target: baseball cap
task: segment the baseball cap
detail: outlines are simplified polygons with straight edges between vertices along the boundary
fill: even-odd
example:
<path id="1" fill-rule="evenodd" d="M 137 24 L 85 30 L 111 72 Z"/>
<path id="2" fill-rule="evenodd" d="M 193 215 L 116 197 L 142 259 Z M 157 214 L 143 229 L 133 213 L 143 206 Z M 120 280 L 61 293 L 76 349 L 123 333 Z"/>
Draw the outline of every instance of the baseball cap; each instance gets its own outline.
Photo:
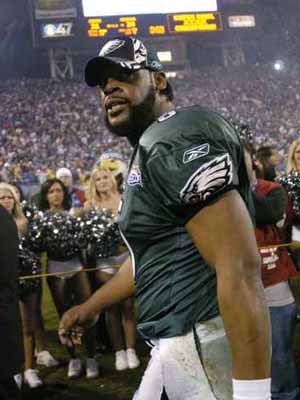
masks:
<path id="1" fill-rule="evenodd" d="M 156 55 L 145 47 L 145 45 L 139 39 L 131 37 L 127 37 L 123 37 L 115 38 L 107 42 L 100 50 L 99 55 L 89 60 L 85 69 L 85 80 L 88 86 L 93 87 L 103 82 L 108 73 L 110 73 L 113 67 L 118 66 L 130 71 L 136 71 L 144 68 L 153 71 L 158 72 L 163 70 L 163 66 Z"/>
<path id="2" fill-rule="evenodd" d="M 61 168 L 59 168 L 56 172 L 56 177 L 59 178 L 62 176 L 68 176 L 72 178 L 72 174 L 70 170 L 70 169 L 63 167 Z"/>

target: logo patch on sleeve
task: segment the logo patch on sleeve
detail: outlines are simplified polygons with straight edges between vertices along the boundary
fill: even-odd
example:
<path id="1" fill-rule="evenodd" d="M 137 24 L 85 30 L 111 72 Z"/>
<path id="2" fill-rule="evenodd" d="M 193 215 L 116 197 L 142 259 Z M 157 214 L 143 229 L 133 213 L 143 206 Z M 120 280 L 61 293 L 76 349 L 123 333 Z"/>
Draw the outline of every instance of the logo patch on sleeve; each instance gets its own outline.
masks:
<path id="1" fill-rule="evenodd" d="M 185 164 L 204 156 L 208 154 L 210 149 L 210 147 L 208 143 L 198 146 L 184 152 L 183 159 L 183 163 Z"/>
<path id="2" fill-rule="evenodd" d="M 138 166 L 139 165 L 133 165 L 129 173 L 127 180 L 127 184 L 130 186 L 134 186 L 138 185 L 143 186 L 142 183 L 141 171 L 140 170 Z"/>
<path id="3" fill-rule="evenodd" d="M 191 204 L 205 201 L 212 195 L 224 188 L 232 182 L 233 176 L 233 167 L 232 162 L 228 153 L 218 157 L 202 165 L 187 181 L 180 193 L 180 197 L 184 203 Z"/>

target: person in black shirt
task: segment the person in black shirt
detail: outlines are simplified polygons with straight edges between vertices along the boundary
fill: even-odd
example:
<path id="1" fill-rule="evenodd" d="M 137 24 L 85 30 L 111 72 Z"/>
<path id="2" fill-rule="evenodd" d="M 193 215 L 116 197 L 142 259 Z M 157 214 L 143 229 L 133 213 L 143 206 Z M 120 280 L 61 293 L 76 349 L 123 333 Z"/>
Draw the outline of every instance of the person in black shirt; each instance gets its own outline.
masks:
<path id="1" fill-rule="evenodd" d="M 11 400 L 20 399 L 20 393 L 13 376 L 19 371 L 23 361 L 23 344 L 19 308 L 17 294 L 17 274 L 18 252 L 18 237 L 17 228 L 12 216 L 0 205 L 0 305 L 0 319 L 1 323 L 0 334 L 0 400 Z"/>

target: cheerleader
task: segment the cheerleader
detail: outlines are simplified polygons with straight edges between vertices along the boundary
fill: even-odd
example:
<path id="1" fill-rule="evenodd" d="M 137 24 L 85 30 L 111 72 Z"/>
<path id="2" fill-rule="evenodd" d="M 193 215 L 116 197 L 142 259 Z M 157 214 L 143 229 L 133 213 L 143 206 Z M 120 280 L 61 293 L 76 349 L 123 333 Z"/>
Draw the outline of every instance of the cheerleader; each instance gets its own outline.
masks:
<path id="1" fill-rule="evenodd" d="M 135 351 L 136 327 L 136 322 L 134 314 L 134 308 L 133 299 L 129 298 L 117 306 L 113 306 L 107 311 L 107 315 L 113 343 L 115 350 L 115 368 L 120 371 L 129 368 L 134 368 L 138 367 L 140 363 Z M 101 167 L 97 167 L 92 171 L 87 190 L 87 201 L 84 206 L 86 210 L 93 208 L 98 209 L 106 209 L 112 211 L 114 215 L 118 215 L 118 210 L 121 199 L 120 193 L 118 190 L 117 183 L 112 172 L 107 168 Z M 99 286 L 112 278 L 119 268 L 129 256 L 128 252 L 125 246 L 121 244 L 116 251 L 116 253 L 108 257 L 97 259 L 96 266 L 98 269 L 95 275 L 98 282 Z"/>
<path id="2" fill-rule="evenodd" d="M 46 348 L 46 338 L 45 327 L 42 312 L 42 283 L 37 287 L 38 297 L 35 318 L 34 317 L 35 326 L 34 330 L 35 334 L 35 350 L 34 354 L 36 358 L 36 364 L 48 367 L 55 367 L 59 365 L 58 361 L 56 360 Z M 23 213 L 29 224 L 33 221 L 38 212 L 38 210 L 35 204 L 25 200 L 22 188 L 15 181 L 10 183 L 15 189 L 18 200 L 21 205 Z M 30 267 L 30 259 L 32 264 L 38 266 L 40 263 L 39 257 L 36 256 L 26 248 L 26 242 L 25 247 L 22 245 L 20 250 L 21 250 L 20 264 L 23 264 L 26 269 Z M 19 287 L 21 287 L 20 292 L 29 287 L 31 282 L 33 284 L 38 281 L 37 279 L 29 280 L 19 280 Z"/>
<path id="3" fill-rule="evenodd" d="M 286 173 L 289 174 L 295 172 L 300 172 L 300 143 L 299 139 L 293 141 L 291 145 L 289 146 L 288 155 L 288 159 L 286 169 Z"/>
<path id="4" fill-rule="evenodd" d="M 73 301 L 81 303 L 87 300 L 91 294 L 91 290 L 88 278 L 85 272 L 80 272 L 83 268 L 76 250 L 71 258 L 68 254 L 68 246 L 72 246 L 73 237 L 69 237 L 70 241 L 66 243 L 65 256 L 61 254 L 59 256 L 55 250 L 50 248 L 54 241 L 50 239 L 45 247 L 47 254 L 47 273 L 55 275 L 49 276 L 47 280 L 52 297 L 58 313 L 60 317 L 69 307 L 66 288 L 70 288 L 69 294 L 73 295 Z M 63 182 L 56 178 L 48 180 L 42 185 L 39 198 L 40 209 L 48 214 L 59 217 L 65 216 L 71 218 L 68 211 L 71 209 L 71 198 Z M 85 368 L 87 378 L 94 378 L 98 376 L 98 366 L 95 358 L 95 331 L 92 327 L 86 334 L 84 339 L 87 355 Z M 74 378 L 78 377 L 82 374 L 83 366 L 81 361 L 76 354 L 74 346 L 67 348 L 70 358 L 68 369 L 68 378 Z M 61 244 L 65 244 L 66 238 L 60 237 Z M 52 234 L 49 230 L 47 235 Z"/>

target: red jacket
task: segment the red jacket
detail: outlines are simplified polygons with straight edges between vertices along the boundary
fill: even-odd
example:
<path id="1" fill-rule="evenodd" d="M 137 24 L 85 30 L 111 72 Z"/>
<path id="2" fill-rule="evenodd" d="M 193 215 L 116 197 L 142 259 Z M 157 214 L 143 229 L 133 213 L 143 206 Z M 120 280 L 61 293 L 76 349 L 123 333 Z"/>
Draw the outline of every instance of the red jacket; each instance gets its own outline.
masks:
<path id="1" fill-rule="evenodd" d="M 257 243 L 259 247 L 264 246 L 272 246 L 271 248 L 265 249 L 260 249 L 260 252 L 262 260 L 262 279 L 264 287 L 272 286 L 278 283 L 287 281 L 290 278 L 297 275 L 298 273 L 290 256 L 287 248 L 285 247 L 278 248 L 276 245 L 282 243 L 280 232 L 276 225 L 267 225 L 256 227 L 255 231 Z M 281 186 L 280 184 L 269 181 L 262 180 L 258 180 L 258 183 L 255 189 L 256 195 L 265 196 L 273 190 Z"/>

